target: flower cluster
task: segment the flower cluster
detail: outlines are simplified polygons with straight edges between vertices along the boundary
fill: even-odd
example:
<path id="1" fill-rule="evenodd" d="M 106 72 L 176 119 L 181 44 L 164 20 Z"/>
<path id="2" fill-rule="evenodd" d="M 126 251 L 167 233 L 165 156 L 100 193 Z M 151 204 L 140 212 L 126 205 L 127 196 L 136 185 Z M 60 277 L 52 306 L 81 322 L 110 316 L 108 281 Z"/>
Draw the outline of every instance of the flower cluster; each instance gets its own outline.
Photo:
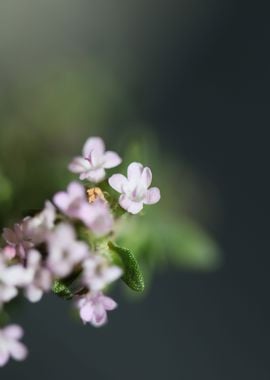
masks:
<path id="1" fill-rule="evenodd" d="M 64 299 L 72 299 L 82 321 L 97 327 L 105 324 L 107 320 L 107 312 L 117 307 L 116 302 L 105 294 L 109 287 L 121 277 L 129 285 L 129 267 L 120 248 L 113 252 L 109 248 L 113 246 L 111 240 L 115 238 L 115 226 L 125 210 L 131 214 L 137 214 L 147 205 L 157 203 L 160 198 L 159 188 L 151 187 L 152 175 L 151 170 L 135 162 L 128 165 L 127 178 L 121 174 L 114 174 L 106 181 L 106 170 L 120 165 L 122 161 L 117 153 L 106 150 L 102 138 L 94 137 L 87 140 L 82 151 L 82 156 L 75 157 L 68 167 L 71 172 L 79 174 L 79 181 L 70 182 L 65 191 L 56 193 L 51 202 L 47 201 L 43 209 L 32 216 L 28 216 L 11 228 L 4 228 L 2 236 L 5 242 L 4 247 L 0 249 L 0 316 L 7 304 L 21 294 L 33 303 L 40 301 L 44 293 L 51 291 Z M 19 341 L 23 334 L 22 328 L 16 325 L 6 325 L 0 329 L 0 366 L 6 365 L 10 357 L 22 361 L 27 355 L 26 347 Z M 121 194 L 118 200 L 114 192 L 111 188 Z M 131 270 L 132 277 L 137 274 Z M 132 278 L 133 284 L 136 279 Z"/>

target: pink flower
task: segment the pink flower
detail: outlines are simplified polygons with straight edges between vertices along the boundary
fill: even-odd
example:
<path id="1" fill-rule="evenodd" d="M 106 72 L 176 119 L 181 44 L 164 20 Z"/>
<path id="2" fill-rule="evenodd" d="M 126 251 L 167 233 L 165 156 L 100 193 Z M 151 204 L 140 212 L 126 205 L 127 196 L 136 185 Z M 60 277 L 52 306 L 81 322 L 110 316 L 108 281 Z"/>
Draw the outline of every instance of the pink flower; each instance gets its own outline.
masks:
<path id="1" fill-rule="evenodd" d="M 122 269 L 114 265 L 110 265 L 106 259 L 102 256 L 98 255 L 93 255 L 87 259 L 83 263 L 83 267 L 82 280 L 84 284 L 92 291 L 97 291 L 101 290 L 122 276 Z"/>
<path id="2" fill-rule="evenodd" d="M 85 205 L 86 206 L 82 207 L 80 215 L 81 219 L 88 228 L 90 228 L 93 233 L 97 236 L 103 236 L 109 233 L 112 229 L 114 220 L 107 203 L 100 199 L 97 199 L 94 203 Z"/>
<path id="3" fill-rule="evenodd" d="M 136 214 L 140 212 L 143 208 L 143 204 L 149 205 L 157 203 L 160 199 L 160 190 L 156 187 L 148 188 L 151 184 L 152 180 L 152 173 L 149 167 L 144 168 L 142 164 L 135 162 L 129 165 L 128 168 L 127 178 L 121 174 L 115 174 L 109 178 L 109 183 L 111 187 L 121 194 L 119 199 L 119 203 L 123 209 L 127 210 L 129 213 Z"/>
<path id="4" fill-rule="evenodd" d="M 82 156 L 76 157 L 72 161 L 69 166 L 69 170 L 74 173 L 79 173 L 81 181 L 86 179 L 92 182 L 97 183 L 101 181 L 105 178 L 105 169 L 113 168 L 119 165 L 122 161 L 118 154 L 114 152 L 110 151 L 105 152 L 105 147 L 104 143 L 102 139 L 98 137 L 92 137 L 87 140 L 83 148 Z"/>
<path id="5" fill-rule="evenodd" d="M 28 353 L 27 349 L 24 344 L 19 341 L 23 335 L 23 330 L 20 326 L 16 325 L 8 325 L 8 326 L 0 330 L 0 367 L 2 367 L 9 361 L 10 357 L 18 361 L 22 361 L 26 358 Z"/>
<path id="6" fill-rule="evenodd" d="M 50 271 L 56 276 L 62 278 L 67 276 L 73 271 L 74 267 L 87 257 L 89 253 L 89 249 L 86 243 L 81 241 L 77 241 L 74 229 L 71 225 L 64 223 L 60 223 L 50 235 L 48 239 L 48 255 L 47 264 Z"/>
<path id="7" fill-rule="evenodd" d="M 38 302 L 41 298 L 44 292 L 48 292 L 50 290 L 52 283 L 52 276 L 51 272 L 47 268 L 42 265 L 42 258 L 41 253 L 33 249 L 28 252 L 27 259 L 27 269 L 33 272 L 33 279 L 25 288 L 25 295 L 27 299 L 31 302 Z"/>
<path id="8" fill-rule="evenodd" d="M 16 255 L 22 259 L 24 259 L 26 256 L 27 251 L 32 247 L 33 247 L 33 243 L 27 233 L 26 229 L 28 218 L 26 218 L 19 224 L 15 224 L 13 230 L 8 228 L 4 228 L 2 236 L 8 245 L 16 249 Z"/>
<path id="9" fill-rule="evenodd" d="M 105 296 L 100 291 L 95 293 L 89 293 L 85 296 L 81 297 L 77 303 L 77 307 L 79 308 L 80 317 L 84 323 L 90 322 L 93 326 L 98 327 L 104 325 L 107 321 L 107 311 L 114 310 L 117 306 L 116 302 L 112 298 Z"/>
<path id="10" fill-rule="evenodd" d="M 86 196 L 85 188 L 79 183 L 75 182 L 71 182 L 68 186 L 66 192 L 60 192 L 54 195 L 53 200 L 56 206 L 65 214 L 70 217 L 80 219 L 82 210 L 82 207 L 86 207 L 89 206 Z"/>
<path id="11" fill-rule="evenodd" d="M 40 213 L 35 216 L 31 218 L 27 218 L 25 225 L 25 229 L 26 235 L 30 237 L 31 241 L 36 245 L 45 242 L 49 231 L 53 229 L 56 216 L 56 212 L 55 208 L 51 202 L 47 201 L 44 208 Z"/>

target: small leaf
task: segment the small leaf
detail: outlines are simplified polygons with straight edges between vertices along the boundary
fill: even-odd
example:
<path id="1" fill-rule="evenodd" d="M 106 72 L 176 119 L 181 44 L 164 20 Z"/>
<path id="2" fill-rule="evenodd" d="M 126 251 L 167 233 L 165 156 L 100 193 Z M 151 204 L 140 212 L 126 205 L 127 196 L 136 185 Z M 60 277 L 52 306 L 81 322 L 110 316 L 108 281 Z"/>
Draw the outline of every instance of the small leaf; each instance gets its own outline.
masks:
<path id="1" fill-rule="evenodd" d="M 64 281 L 59 280 L 55 280 L 52 287 L 52 291 L 58 296 L 66 300 L 68 300 L 72 299 L 73 295 L 73 294 L 69 288 L 65 283 Z"/>
<path id="2" fill-rule="evenodd" d="M 133 290 L 139 292 L 143 292 L 144 288 L 144 279 L 138 263 L 135 257 L 129 249 L 121 247 L 117 245 L 112 242 L 109 242 L 108 245 L 111 251 L 117 254 L 116 261 L 119 266 L 119 257 L 121 262 L 123 270 L 124 270 L 124 274 L 122 278 L 125 283 Z"/>

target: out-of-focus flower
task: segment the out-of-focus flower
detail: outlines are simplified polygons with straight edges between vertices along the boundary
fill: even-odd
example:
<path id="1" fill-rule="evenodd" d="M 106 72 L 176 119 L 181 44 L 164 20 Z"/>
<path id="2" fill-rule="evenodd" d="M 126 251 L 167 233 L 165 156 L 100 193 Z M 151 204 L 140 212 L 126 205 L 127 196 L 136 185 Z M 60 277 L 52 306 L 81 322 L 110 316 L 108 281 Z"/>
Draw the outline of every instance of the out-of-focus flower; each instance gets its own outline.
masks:
<path id="1" fill-rule="evenodd" d="M 143 204 L 149 205 L 157 203 L 160 199 L 160 190 L 156 187 L 148 188 L 151 184 L 152 180 L 152 173 L 149 167 L 144 168 L 142 164 L 135 162 L 128 165 L 127 178 L 121 174 L 115 174 L 109 178 L 109 183 L 111 187 L 121 194 L 119 199 L 119 203 L 123 209 L 127 210 L 129 213 L 136 214 L 140 212 L 143 208 Z"/>
<path id="2" fill-rule="evenodd" d="M 47 264 L 49 269 L 54 275 L 62 278 L 70 274 L 75 266 L 87 257 L 89 253 L 89 249 L 87 244 L 81 241 L 77 241 L 74 229 L 71 225 L 64 223 L 60 223 L 50 234 L 48 240 L 48 255 Z"/>
<path id="3" fill-rule="evenodd" d="M 33 272 L 33 280 L 25 288 L 25 295 L 28 300 L 32 302 L 37 302 L 41 299 L 44 292 L 48 292 L 50 290 L 52 283 L 52 276 L 51 272 L 47 268 L 42 265 L 42 258 L 41 253 L 36 250 L 32 249 L 28 252 L 27 259 L 27 268 Z"/>
<path id="4" fill-rule="evenodd" d="M 84 284 L 92 291 L 97 291 L 101 290 L 122 276 L 122 269 L 117 266 L 109 264 L 107 260 L 103 257 L 99 255 L 93 255 L 83 262 L 83 267 L 82 280 Z"/>
<path id="5" fill-rule="evenodd" d="M 117 303 L 111 298 L 106 296 L 101 292 L 96 292 L 92 293 L 89 293 L 78 300 L 77 305 L 81 318 L 84 323 L 91 323 L 93 326 L 98 327 L 104 325 L 107 321 L 107 311 L 113 310 L 117 307 Z"/>
<path id="6" fill-rule="evenodd" d="M 74 173 L 79 173 L 81 181 L 86 179 L 92 182 L 97 183 L 101 181 L 105 178 L 105 169 L 113 168 L 119 165 L 122 161 L 118 154 L 114 152 L 110 151 L 105 152 L 105 145 L 102 139 L 98 137 L 92 137 L 87 140 L 83 148 L 82 155 L 83 156 L 75 157 L 69 166 L 69 170 Z"/>
<path id="7" fill-rule="evenodd" d="M 23 330 L 20 326 L 16 325 L 9 325 L 4 328 L 0 330 L 0 367 L 2 367 L 8 362 L 10 358 L 12 358 L 18 361 L 22 361 L 26 358 L 28 353 L 27 349 L 24 344 L 19 341 L 23 335 Z"/>
<path id="8" fill-rule="evenodd" d="M 107 203 L 100 199 L 97 199 L 94 203 L 88 204 L 83 206 L 80 213 L 81 219 L 87 227 L 89 227 L 94 234 L 98 236 L 103 236 L 109 233 L 112 229 L 114 220 Z"/>
<path id="9" fill-rule="evenodd" d="M 16 254 L 19 258 L 24 259 L 25 259 L 26 255 L 26 253 L 29 249 L 33 247 L 33 243 L 27 233 L 26 229 L 28 221 L 28 218 L 25 218 L 22 222 L 14 225 L 14 229 L 4 228 L 3 233 L 3 237 L 8 245 L 16 249 Z"/>
<path id="10" fill-rule="evenodd" d="M 65 214 L 70 217 L 75 218 L 81 218 L 82 207 L 85 206 L 85 207 L 89 206 L 87 201 L 86 194 L 84 187 L 79 183 L 75 182 L 71 182 L 68 186 L 66 192 L 59 192 L 54 196 L 53 200 L 56 206 Z"/>
<path id="11" fill-rule="evenodd" d="M 36 245 L 45 242 L 49 231 L 53 229 L 56 216 L 56 212 L 55 208 L 51 202 L 47 201 L 44 208 L 40 213 L 33 217 L 27 219 L 25 225 L 25 229 L 26 235 L 30 237 L 32 242 Z"/>
<path id="12" fill-rule="evenodd" d="M 18 295 L 18 288 L 26 286 L 32 282 L 33 278 L 33 274 L 31 270 L 24 268 L 21 264 L 17 264 L 9 266 L 3 256 L 0 257 L 0 309 L 4 303 L 8 302 Z"/>

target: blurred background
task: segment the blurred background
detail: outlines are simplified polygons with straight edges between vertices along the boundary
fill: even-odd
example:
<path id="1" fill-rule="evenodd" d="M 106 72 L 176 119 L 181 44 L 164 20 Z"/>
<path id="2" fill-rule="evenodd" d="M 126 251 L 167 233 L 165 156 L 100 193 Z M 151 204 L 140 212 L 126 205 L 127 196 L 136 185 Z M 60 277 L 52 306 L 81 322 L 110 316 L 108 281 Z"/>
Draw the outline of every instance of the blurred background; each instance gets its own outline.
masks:
<path id="1" fill-rule="evenodd" d="M 210 380 L 269 379 L 269 275 L 267 190 L 269 168 L 268 149 L 270 64 L 269 45 L 270 31 L 267 2 L 241 2 L 237 0 L 136 0 L 87 1 L 57 0 L 10 0 L 0 2 L 0 227 L 11 224 L 28 209 L 39 208 L 56 191 L 65 187 L 72 177 L 65 168 L 70 158 L 79 153 L 86 138 L 92 135 L 102 135 L 110 149 L 118 151 L 127 161 L 138 160 L 153 168 L 154 184 L 162 189 L 162 200 L 128 236 L 121 236 L 140 258 L 149 287 L 144 297 L 135 300 L 120 287 L 113 291 L 120 308 L 110 315 L 110 323 L 103 329 L 86 328 L 72 319 L 69 304 L 51 295 L 35 306 L 24 304 L 20 313 L 13 315 L 26 329 L 25 341 L 30 349 L 30 356 L 24 364 L 11 363 L 1 371 L 1 379 L 12 380 L 24 375 L 29 379 L 61 378 L 68 380 L 78 376 L 88 376 L 93 379 L 205 379 Z"/>

